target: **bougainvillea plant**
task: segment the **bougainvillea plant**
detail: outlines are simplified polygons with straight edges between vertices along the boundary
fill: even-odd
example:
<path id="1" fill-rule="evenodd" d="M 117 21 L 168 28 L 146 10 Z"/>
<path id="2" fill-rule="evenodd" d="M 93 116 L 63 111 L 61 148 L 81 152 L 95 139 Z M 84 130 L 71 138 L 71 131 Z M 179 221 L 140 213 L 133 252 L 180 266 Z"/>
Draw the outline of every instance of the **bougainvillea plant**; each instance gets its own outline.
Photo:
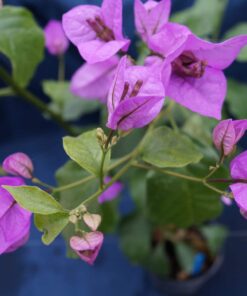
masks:
<path id="1" fill-rule="evenodd" d="M 4 6 L 0 9 L 0 52 L 11 61 L 12 71 L 4 62 L 0 67 L 0 79 L 6 86 L 0 90 L 0 96 L 15 95 L 31 103 L 48 117 L 63 127 L 69 135 L 63 138 L 63 147 L 69 158 L 68 162 L 56 172 L 57 185 L 49 185 L 39 179 L 32 160 L 24 152 L 17 152 L 6 157 L 2 162 L 3 175 L 0 179 L 0 254 L 14 251 L 28 242 L 32 215 L 37 229 L 43 232 L 42 241 L 49 246 L 61 232 L 67 244 L 69 256 L 78 257 L 90 265 L 94 264 L 104 242 L 104 235 L 117 229 L 119 233 L 121 246 L 130 260 L 160 275 L 170 275 L 178 279 L 185 279 L 206 270 L 216 258 L 226 233 L 224 227 L 210 222 L 220 215 L 223 205 L 237 204 L 243 217 L 247 218 L 247 181 L 246 152 L 241 152 L 238 143 L 247 129 L 247 122 L 239 99 L 229 101 L 230 109 L 226 109 L 227 81 L 224 71 L 238 58 L 246 60 L 247 35 L 241 34 L 219 41 L 219 30 L 226 1 L 215 1 L 205 6 L 205 1 L 197 0 L 195 6 L 177 14 L 170 20 L 171 0 L 141 2 L 137 0 L 133 1 L 136 30 L 140 38 L 138 42 L 139 56 L 131 56 L 128 51 L 131 41 L 123 34 L 122 0 L 103 0 L 101 7 L 92 5 L 80 5 L 63 14 L 61 21 L 51 20 L 43 30 L 38 27 L 29 11 L 23 8 Z M 38 64 L 42 61 L 44 46 L 58 61 L 58 80 L 43 82 L 43 91 L 52 99 L 48 106 L 26 88 Z M 83 64 L 68 82 L 64 80 L 65 75 L 64 58 L 69 46 L 69 41 L 77 47 Z M 101 118 L 95 127 L 80 134 L 81 127 L 71 123 L 85 114 L 101 111 Z M 135 209 L 127 215 L 121 216 L 118 210 L 119 196 L 121 192 L 132 197 Z M 234 88 L 244 92 L 245 86 L 231 80 L 229 86 L 231 98 Z M 32 186 L 25 185 L 25 179 L 33 182 Z"/>

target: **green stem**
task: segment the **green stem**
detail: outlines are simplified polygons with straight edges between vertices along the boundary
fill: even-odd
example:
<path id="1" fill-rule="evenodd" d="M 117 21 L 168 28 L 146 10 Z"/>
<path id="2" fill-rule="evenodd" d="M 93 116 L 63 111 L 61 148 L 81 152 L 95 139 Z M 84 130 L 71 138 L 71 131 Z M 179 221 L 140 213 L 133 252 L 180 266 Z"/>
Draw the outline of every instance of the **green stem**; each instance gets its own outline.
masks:
<path id="1" fill-rule="evenodd" d="M 64 54 L 62 54 L 58 56 L 58 80 L 60 81 L 64 81 L 65 79 L 65 58 Z"/>
<path id="2" fill-rule="evenodd" d="M 69 184 L 64 186 L 58 187 L 53 189 L 53 193 L 55 193 L 65 191 L 84 184 L 96 178 L 94 175 L 91 175 L 87 177 L 82 179 Z"/>
<path id="3" fill-rule="evenodd" d="M 6 88 L 1 88 L 0 91 L 0 97 L 12 96 L 14 94 L 11 88 L 9 87 L 4 87 Z"/>
<path id="4" fill-rule="evenodd" d="M 53 188 L 53 193 L 55 193 L 65 191 L 84 184 L 92 180 L 96 179 L 96 176 L 92 175 L 89 176 L 82 179 L 66 185 L 59 187 Z M 122 158 L 118 160 L 117 160 L 110 166 L 109 167 L 107 171 L 110 171 L 114 169 L 127 161 L 134 156 L 133 151 Z"/>
<path id="5" fill-rule="evenodd" d="M 127 170 L 131 167 L 132 163 L 132 160 L 131 160 L 123 167 L 122 167 L 114 177 L 112 177 L 111 181 L 106 184 L 105 185 L 103 189 L 100 188 L 98 191 L 82 202 L 75 210 L 80 208 L 83 204 L 83 206 L 89 203 L 95 199 L 107 189 L 115 183 L 123 174 L 127 172 Z"/>
<path id="6" fill-rule="evenodd" d="M 207 180 L 205 180 L 202 178 L 198 178 L 191 176 L 186 175 L 171 171 L 153 167 L 143 164 L 133 163 L 135 164 L 131 164 L 136 167 L 141 168 L 148 170 L 154 170 L 164 174 L 191 181 L 199 183 L 201 183 L 205 186 L 214 191 L 222 195 L 226 194 L 226 192 L 224 191 L 222 191 L 215 187 L 207 183 Z"/>
<path id="7" fill-rule="evenodd" d="M 205 181 L 201 182 L 203 183 L 203 185 L 212 190 L 220 194 L 221 195 L 227 195 L 226 192 L 219 189 L 213 186 L 212 186 Z"/>
<path id="8" fill-rule="evenodd" d="M 218 171 L 218 170 L 224 162 L 225 157 L 224 156 L 223 154 L 222 154 L 219 161 L 216 163 L 215 167 L 211 170 L 207 176 L 205 176 L 204 180 L 208 180 L 209 176 L 210 177 Z"/>
<path id="9" fill-rule="evenodd" d="M 73 128 L 63 120 L 63 118 L 58 114 L 49 109 L 45 103 L 39 98 L 26 89 L 22 88 L 7 72 L 4 68 L 0 66 L 0 77 L 6 84 L 10 86 L 14 93 L 20 97 L 27 102 L 31 104 L 37 108 L 37 109 L 43 113 L 48 114 L 51 119 L 52 119 L 65 130 L 71 135 L 76 135 L 76 134 Z"/>
<path id="10" fill-rule="evenodd" d="M 104 186 L 104 168 L 105 160 L 107 152 L 108 151 L 104 151 L 102 148 L 102 157 L 100 167 L 100 174 L 99 178 L 100 182 L 100 188 L 103 188 Z"/>
<path id="11" fill-rule="evenodd" d="M 54 187 L 42 181 L 37 178 L 32 178 L 32 182 L 38 185 L 40 185 L 49 189 L 53 190 Z"/>
<path id="12" fill-rule="evenodd" d="M 144 169 L 149 170 L 154 170 L 161 173 L 172 176 L 196 182 L 201 182 L 204 181 L 200 178 L 198 178 L 191 176 L 190 176 L 183 174 L 167 170 L 161 169 L 156 167 L 152 167 L 147 165 L 138 163 L 134 163 L 133 166 L 135 167 Z"/>

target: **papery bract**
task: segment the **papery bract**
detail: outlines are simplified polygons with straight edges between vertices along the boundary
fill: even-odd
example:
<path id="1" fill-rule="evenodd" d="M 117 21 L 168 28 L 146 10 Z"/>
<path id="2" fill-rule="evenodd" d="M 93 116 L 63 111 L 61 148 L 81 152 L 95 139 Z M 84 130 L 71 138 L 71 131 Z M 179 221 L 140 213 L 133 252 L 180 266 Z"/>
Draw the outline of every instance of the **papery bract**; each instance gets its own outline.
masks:
<path id="1" fill-rule="evenodd" d="M 103 241 L 104 237 L 102 233 L 98 231 L 87 233 L 82 237 L 76 236 L 71 237 L 70 241 L 70 245 L 71 247 L 77 254 L 82 260 L 91 265 L 93 265 L 97 257 L 103 243 Z"/>
<path id="2" fill-rule="evenodd" d="M 130 40 L 124 38 L 122 32 L 122 0 L 104 0 L 101 7 L 90 5 L 79 5 L 63 15 L 63 26 L 67 36 L 75 46 L 76 45 L 82 57 L 89 63 L 95 63 L 107 60 L 119 51 L 126 51 L 130 43 Z"/>
<path id="3" fill-rule="evenodd" d="M 222 121 L 214 128 L 213 135 L 213 140 L 216 147 L 222 154 L 222 155 L 227 156 L 232 153 L 237 143 L 241 138 L 244 134 L 247 129 L 247 120 L 236 120 L 228 119 Z"/>
<path id="4" fill-rule="evenodd" d="M 172 73 L 167 90 L 167 95 L 178 103 L 199 114 L 213 118 L 220 119 L 222 107 L 226 94 L 227 85 L 225 76 L 222 70 L 230 66 L 241 50 L 247 43 L 247 35 L 238 36 L 221 43 L 212 43 L 201 39 L 187 32 L 180 31 L 182 35 L 180 37 L 178 32 L 174 38 L 168 32 L 170 24 L 168 24 L 163 31 L 152 37 L 149 43 L 149 47 L 154 51 L 164 56 L 167 63 L 171 63 Z M 181 46 L 177 46 L 177 36 L 183 41 Z"/>
<path id="5" fill-rule="evenodd" d="M 0 180 L 0 254 L 6 253 L 14 251 L 25 244 L 29 237 L 31 222 L 31 213 L 28 211 L 20 207 L 9 193 L 2 187 L 3 185 L 16 186 L 20 186 L 25 184 L 22 178 L 15 177 L 1 177 Z"/>
<path id="6" fill-rule="evenodd" d="M 45 44 L 50 54 L 55 55 L 60 55 L 64 54 L 67 50 L 69 46 L 69 42 L 66 36 L 65 35 L 61 22 L 54 20 L 50 20 L 44 29 L 45 39 Z"/>
<path id="7" fill-rule="evenodd" d="M 18 152 L 8 156 L 3 162 L 3 164 L 2 166 L 5 172 L 18 176 L 29 179 L 32 178 L 33 170 L 34 170 L 32 161 L 29 157 L 29 156 L 24 153 L 20 152 Z"/>
<path id="8" fill-rule="evenodd" d="M 149 0 L 144 4 L 139 0 L 135 0 L 134 8 L 135 16 L 135 24 L 137 31 L 145 42 L 153 35 L 160 32 L 168 21 L 171 9 L 171 0 L 161 0 L 160 2 Z"/>
<path id="9" fill-rule="evenodd" d="M 98 198 L 98 202 L 101 203 L 102 203 L 113 200 L 114 199 L 119 195 L 123 188 L 123 184 L 121 182 L 117 181 L 102 193 Z M 105 185 L 111 181 L 111 177 L 108 176 L 104 178 Z"/>
<path id="10" fill-rule="evenodd" d="M 92 64 L 85 63 L 82 67 L 78 69 L 72 78 L 71 83 L 71 88 L 70 86 L 71 91 L 74 95 L 78 96 L 84 99 L 99 99 L 103 102 L 106 102 L 108 92 L 112 82 L 118 64 L 119 58 L 116 56 L 114 56 L 109 59 L 103 62 Z"/>
<path id="11" fill-rule="evenodd" d="M 247 151 L 245 151 L 232 160 L 230 167 L 231 177 L 234 179 L 242 179 L 247 180 Z M 234 198 L 234 199 L 239 207 L 242 215 L 247 217 L 247 183 L 243 183 L 239 182 L 231 185 L 230 184 L 230 188 L 233 194 Z"/>
<path id="12" fill-rule="evenodd" d="M 97 214 L 93 214 L 86 212 L 83 216 L 83 220 L 86 225 L 93 231 L 96 231 L 101 223 L 102 218 L 101 217 L 101 216 Z"/>
<path id="13" fill-rule="evenodd" d="M 151 122 L 159 113 L 164 103 L 165 92 L 162 84 L 156 73 L 153 73 L 148 67 L 142 66 L 133 66 L 126 56 L 121 58 L 118 66 L 115 77 L 109 92 L 107 104 L 108 106 L 108 119 L 107 126 L 114 130 L 119 129 L 125 131 L 134 128 L 139 128 L 144 126 Z"/>

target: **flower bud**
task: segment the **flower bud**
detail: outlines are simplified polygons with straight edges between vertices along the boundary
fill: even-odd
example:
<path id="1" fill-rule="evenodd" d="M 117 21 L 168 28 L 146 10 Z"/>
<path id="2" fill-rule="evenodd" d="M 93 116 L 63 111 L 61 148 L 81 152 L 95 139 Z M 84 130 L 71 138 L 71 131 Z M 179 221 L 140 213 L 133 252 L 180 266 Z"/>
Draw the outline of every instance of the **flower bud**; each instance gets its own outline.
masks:
<path id="1" fill-rule="evenodd" d="M 92 231 L 96 231 L 98 228 L 101 222 L 101 220 L 102 220 L 100 215 L 96 214 L 85 213 L 83 216 L 83 219 L 85 223 Z"/>
<path id="2" fill-rule="evenodd" d="M 214 144 L 218 150 L 223 154 L 221 155 L 227 156 L 231 154 L 234 150 L 237 143 L 241 138 L 244 134 L 247 128 L 247 120 L 236 120 L 228 119 L 220 122 L 215 128 L 213 132 L 213 138 Z"/>
<path id="3" fill-rule="evenodd" d="M 97 257 L 103 243 L 104 235 L 100 232 L 96 231 L 94 232 L 86 233 L 83 237 L 75 236 L 71 237 L 70 241 L 70 245 L 71 247 L 77 254 L 82 260 L 91 265 L 93 265 Z"/>
<path id="4" fill-rule="evenodd" d="M 28 155 L 27 155 L 23 153 L 20 152 L 12 154 L 5 159 L 2 166 L 3 166 L 4 171 L 13 175 L 19 176 L 27 179 L 31 179 L 32 178 L 33 170 L 34 170 L 32 161 L 31 160 Z"/>
<path id="5" fill-rule="evenodd" d="M 46 26 L 44 30 L 45 38 L 45 44 L 50 54 L 55 55 L 61 55 L 65 53 L 69 46 L 69 42 L 63 30 L 63 28 L 61 22 L 55 20 L 51 20 Z"/>
<path id="6" fill-rule="evenodd" d="M 97 128 L 96 131 L 96 136 L 100 145 L 103 146 L 104 146 L 106 139 L 106 134 L 105 136 L 104 132 L 102 128 Z"/>

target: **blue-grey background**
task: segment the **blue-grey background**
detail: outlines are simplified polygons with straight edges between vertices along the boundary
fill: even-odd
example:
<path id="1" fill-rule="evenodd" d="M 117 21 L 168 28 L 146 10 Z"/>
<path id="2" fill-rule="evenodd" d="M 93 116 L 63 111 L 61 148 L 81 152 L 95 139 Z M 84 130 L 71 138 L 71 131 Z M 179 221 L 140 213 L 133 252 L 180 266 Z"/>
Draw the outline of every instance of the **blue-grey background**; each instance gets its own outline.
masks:
<path id="1" fill-rule="evenodd" d="M 30 241 L 25 247 L 14 253 L 6 255 L 0 257 L 0 296 L 31 296 L 55 295 L 92 296 L 96 295 L 107 296 L 158 296 L 149 283 L 141 269 L 130 265 L 119 249 L 117 238 L 112 236 L 107 238 L 95 267 L 89 267 L 81 261 L 74 261 L 65 258 L 63 241 L 59 239 L 51 247 L 46 247 L 40 243 L 40 234 L 33 230 Z M 0 161 L 11 152 L 22 151 L 27 153 L 34 159 L 37 174 L 41 179 L 50 183 L 54 182 L 53 174 L 56 169 L 64 163 L 66 157 L 62 149 L 61 140 L 63 133 L 54 123 L 46 121 L 33 107 L 16 98 L 0 99 Z M 202 289 L 198 295 L 202 296 L 227 295 L 247 295 L 246 277 L 247 273 L 247 236 L 244 231 L 247 227 L 247 222 L 238 213 L 236 208 L 226 208 L 221 219 L 236 233 L 228 239 L 225 250 L 225 259 L 223 267 L 218 275 Z M 43 26 L 52 18 L 60 19 L 62 14 L 72 7 L 83 3 L 98 4 L 102 1 L 86 0 L 6 0 L 4 4 L 25 6 L 33 12 L 38 22 Z M 247 0 L 230 0 L 224 20 L 223 31 L 235 24 L 242 21 L 247 21 Z M 47 54 L 45 61 L 39 66 L 36 77 L 32 80 L 31 89 L 42 96 L 40 83 L 41 79 L 49 79 L 56 78 L 57 72 L 56 59 Z M 134 0 L 124 0 L 124 19 L 125 31 L 128 36 L 134 38 L 132 5 Z M 68 78 L 81 65 L 82 61 L 76 50 L 71 47 L 66 59 L 67 73 Z M 230 75 L 247 83 L 247 64 L 240 64 L 236 63 L 226 72 Z M 193 1 L 187 0 L 173 0 L 173 11 L 189 6 Z M 127 194 L 122 201 L 123 210 L 128 210 L 129 202 Z M 84 122 L 88 122 L 94 119 L 87 117 Z M 48 99 L 43 96 L 44 100 Z"/>

